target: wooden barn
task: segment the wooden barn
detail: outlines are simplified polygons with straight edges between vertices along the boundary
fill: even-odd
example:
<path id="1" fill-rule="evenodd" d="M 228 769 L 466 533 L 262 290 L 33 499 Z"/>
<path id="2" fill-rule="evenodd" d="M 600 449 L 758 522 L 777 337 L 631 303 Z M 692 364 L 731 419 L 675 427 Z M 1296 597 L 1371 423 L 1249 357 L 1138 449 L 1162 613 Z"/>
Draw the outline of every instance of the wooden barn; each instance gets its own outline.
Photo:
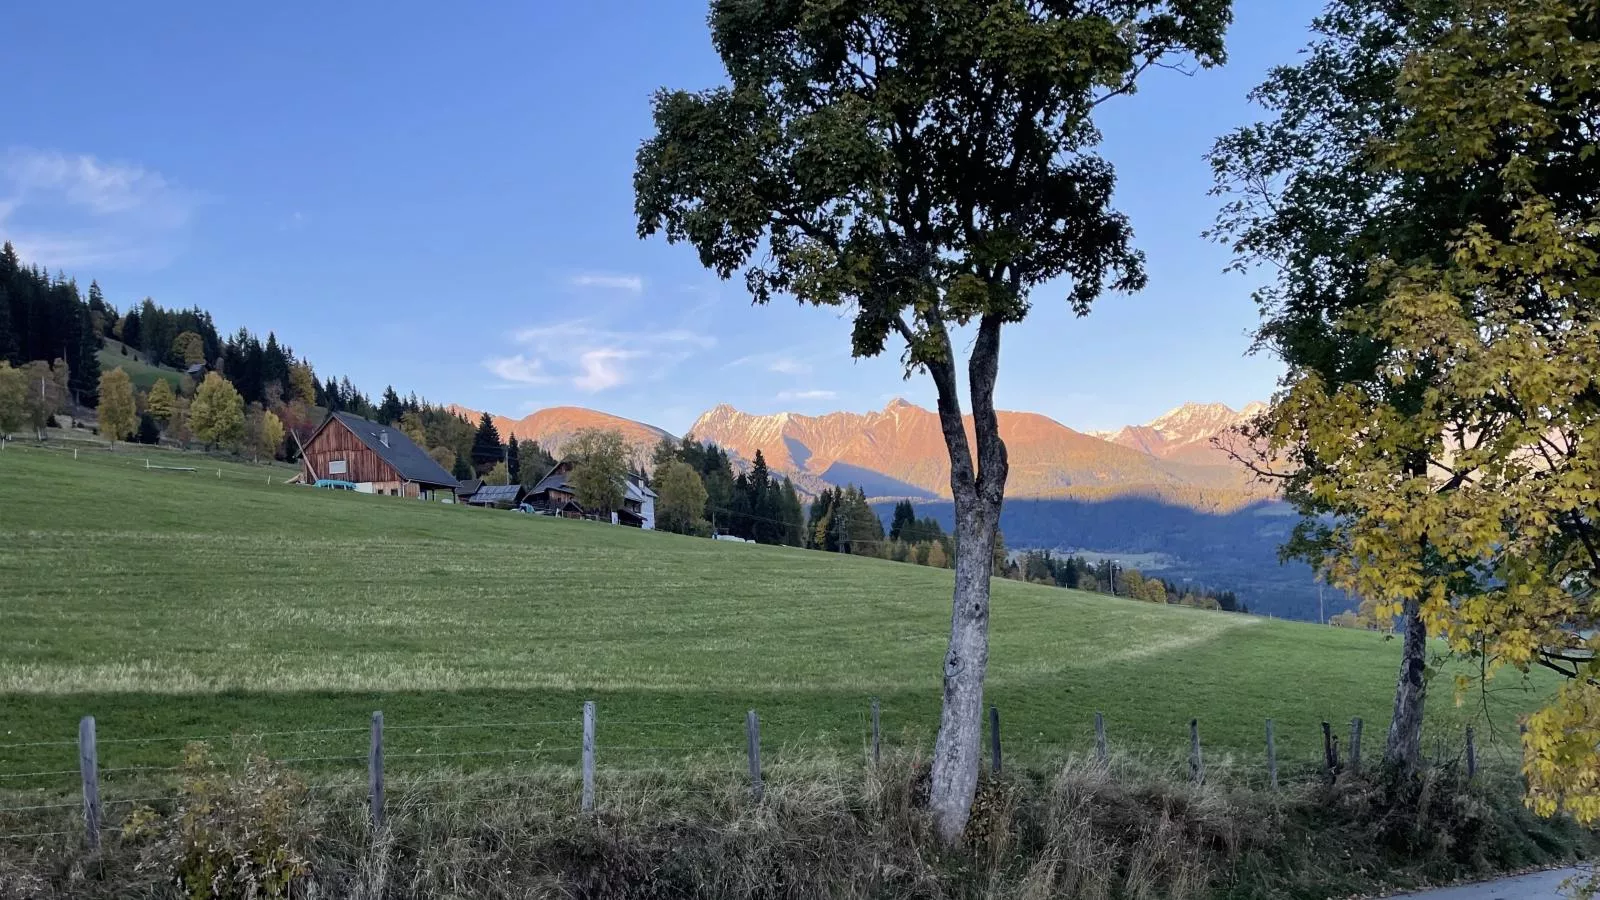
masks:
<path id="1" fill-rule="evenodd" d="M 345 413 L 336 412 L 330 414 L 303 445 L 301 480 L 307 483 L 328 479 L 352 482 L 361 492 L 426 499 L 453 499 L 458 481 L 400 430 Z"/>

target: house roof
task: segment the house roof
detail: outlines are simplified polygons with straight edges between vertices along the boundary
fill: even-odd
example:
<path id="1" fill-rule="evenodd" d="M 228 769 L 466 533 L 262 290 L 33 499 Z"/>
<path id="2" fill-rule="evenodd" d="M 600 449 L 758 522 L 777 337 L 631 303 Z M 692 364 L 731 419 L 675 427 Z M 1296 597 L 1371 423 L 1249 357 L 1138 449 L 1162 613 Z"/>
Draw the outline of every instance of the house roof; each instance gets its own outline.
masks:
<path id="1" fill-rule="evenodd" d="M 476 478 L 458 481 L 455 491 L 458 496 L 465 497 L 469 497 L 478 491 L 483 485 L 482 479 Z"/>
<path id="2" fill-rule="evenodd" d="M 399 429 L 379 424 L 345 412 L 333 412 L 329 416 L 344 425 L 385 462 L 393 468 L 406 480 L 428 485 L 454 488 L 458 481 Z"/>
<path id="3" fill-rule="evenodd" d="M 555 466 L 553 470 L 531 488 L 531 493 L 537 493 L 552 489 L 563 490 L 569 492 L 574 492 L 568 477 L 568 469 L 564 463 Z"/>
<path id="4" fill-rule="evenodd" d="M 508 485 L 483 485 L 472 496 L 468 497 L 466 502 L 473 505 L 484 504 L 500 504 L 515 505 L 521 498 L 522 486 L 517 484 Z"/>
<path id="5" fill-rule="evenodd" d="M 575 493 L 575 488 L 571 483 L 569 477 L 571 467 L 567 461 L 562 461 L 555 466 L 550 473 L 533 486 L 531 493 L 537 493 L 551 489 L 562 490 Z M 623 478 L 625 499 L 643 503 L 646 499 L 655 499 L 658 495 L 634 475 L 630 474 Z"/>

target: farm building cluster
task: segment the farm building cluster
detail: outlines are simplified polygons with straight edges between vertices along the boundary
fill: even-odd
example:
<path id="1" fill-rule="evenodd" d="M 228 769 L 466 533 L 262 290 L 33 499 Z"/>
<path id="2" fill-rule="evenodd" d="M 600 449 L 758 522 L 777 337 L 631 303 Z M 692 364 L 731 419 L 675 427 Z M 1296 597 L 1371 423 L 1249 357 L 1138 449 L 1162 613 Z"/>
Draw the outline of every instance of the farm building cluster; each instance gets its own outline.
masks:
<path id="1" fill-rule="evenodd" d="M 607 518 L 615 524 L 654 530 L 656 494 L 639 475 L 630 472 L 624 478 L 622 507 L 602 514 L 586 509 L 578 502 L 578 491 L 570 479 L 575 464 L 569 460 L 561 460 L 533 486 L 485 484 L 481 479 L 457 480 L 402 431 L 347 413 L 332 412 L 302 446 L 300 482 L 308 484 L 339 482 L 358 492 L 494 508 L 511 509 L 569 518 Z"/>

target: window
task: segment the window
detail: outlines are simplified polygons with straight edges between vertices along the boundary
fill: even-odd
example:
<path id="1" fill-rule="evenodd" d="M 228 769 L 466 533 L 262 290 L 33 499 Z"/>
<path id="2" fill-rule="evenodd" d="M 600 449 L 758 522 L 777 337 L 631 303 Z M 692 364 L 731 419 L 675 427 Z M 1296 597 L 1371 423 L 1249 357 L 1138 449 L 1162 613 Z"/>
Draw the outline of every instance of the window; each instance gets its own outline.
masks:
<path id="1" fill-rule="evenodd" d="M 329 475 L 342 475 L 347 474 L 347 461 L 343 459 L 335 459 L 329 461 L 328 468 Z"/>

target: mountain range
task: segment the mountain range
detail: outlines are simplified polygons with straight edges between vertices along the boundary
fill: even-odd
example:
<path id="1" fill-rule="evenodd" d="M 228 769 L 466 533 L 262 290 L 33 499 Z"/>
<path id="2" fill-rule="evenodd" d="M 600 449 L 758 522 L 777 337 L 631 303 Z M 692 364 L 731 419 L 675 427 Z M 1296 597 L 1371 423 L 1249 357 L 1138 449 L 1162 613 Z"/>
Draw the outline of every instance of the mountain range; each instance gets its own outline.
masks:
<path id="1" fill-rule="evenodd" d="M 1101 432 L 1077 431 L 1045 416 L 1026 412 L 999 412 L 1001 433 L 1007 444 L 1010 470 L 1001 525 L 1010 548 L 1044 548 L 1118 560 L 1169 580 L 1232 590 L 1257 612 L 1307 619 L 1318 618 L 1323 599 L 1310 569 L 1302 563 L 1279 564 L 1278 553 L 1296 519 L 1293 510 L 1252 477 L 1228 452 L 1235 428 L 1265 408 L 1257 402 L 1236 410 L 1220 403 L 1186 403 L 1149 422 Z M 772 471 L 786 475 L 810 495 L 830 486 L 860 485 L 886 518 L 896 498 L 913 498 L 922 513 L 953 527 L 947 459 L 937 413 L 897 399 L 880 410 L 866 413 L 837 412 L 814 416 L 784 413 L 757 416 L 723 404 L 702 413 L 690 430 L 694 437 L 719 444 L 740 464 L 749 465 L 759 450 Z M 518 419 L 491 417 L 502 434 L 537 440 L 556 455 L 580 428 L 611 428 L 622 432 L 640 464 L 648 464 L 654 445 L 669 434 L 664 429 L 588 409 L 558 406 Z M 1326 613 L 1348 608 L 1352 600 L 1329 590 Z M 457 406 L 458 411 L 476 420 L 478 412 Z"/>
<path id="2" fill-rule="evenodd" d="M 663 438 L 677 440 L 663 429 L 637 421 L 581 407 L 562 406 L 541 409 L 519 419 L 493 414 L 489 416 L 504 441 L 513 435 L 520 440 L 535 440 L 547 451 L 558 457 L 565 446 L 579 431 L 592 428 L 619 431 L 640 463 L 647 462 L 654 447 Z M 451 405 L 449 409 L 476 423 L 482 412 L 458 405 Z"/>
<path id="3" fill-rule="evenodd" d="M 1188 403 L 1146 423 L 1107 432 L 1080 432 L 1036 413 L 1003 411 L 998 414 L 1011 465 L 1006 494 L 1011 497 L 1097 499 L 1125 496 L 1153 497 L 1201 510 L 1234 508 L 1266 494 L 1223 448 L 1233 428 L 1263 408 L 1253 403 L 1238 411 L 1220 403 Z M 947 499 L 950 495 L 947 457 L 937 413 L 898 398 L 877 412 L 836 412 L 813 416 L 790 413 L 756 415 L 723 403 L 701 414 L 689 431 L 695 438 L 718 444 L 745 465 L 760 451 L 771 470 L 789 477 L 805 492 L 814 494 L 830 486 L 857 485 L 873 498 Z M 576 406 L 540 410 L 520 419 L 491 415 L 501 435 L 537 440 L 555 455 L 583 427 L 620 430 L 642 464 L 655 444 L 670 433 L 655 426 Z M 456 406 L 455 410 L 476 419 L 479 412 Z"/>

